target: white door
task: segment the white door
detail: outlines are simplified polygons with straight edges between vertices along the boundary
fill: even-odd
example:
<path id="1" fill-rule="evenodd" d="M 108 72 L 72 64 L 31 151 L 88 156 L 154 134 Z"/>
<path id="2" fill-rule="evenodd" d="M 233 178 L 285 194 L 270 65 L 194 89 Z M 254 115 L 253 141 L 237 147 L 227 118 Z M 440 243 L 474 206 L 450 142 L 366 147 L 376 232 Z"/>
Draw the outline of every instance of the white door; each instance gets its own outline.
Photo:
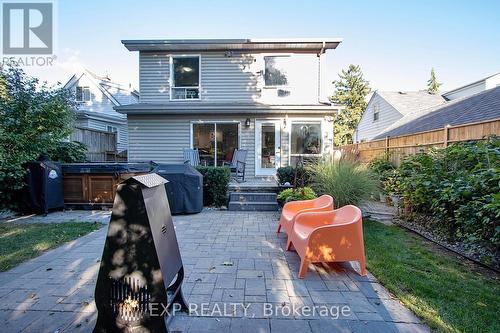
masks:
<path id="1" fill-rule="evenodd" d="M 280 126 L 281 122 L 280 120 L 256 120 L 255 137 L 255 150 L 256 176 L 266 176 L 275 175 L 278 167 L 280 166 L 281 150 Z"/>

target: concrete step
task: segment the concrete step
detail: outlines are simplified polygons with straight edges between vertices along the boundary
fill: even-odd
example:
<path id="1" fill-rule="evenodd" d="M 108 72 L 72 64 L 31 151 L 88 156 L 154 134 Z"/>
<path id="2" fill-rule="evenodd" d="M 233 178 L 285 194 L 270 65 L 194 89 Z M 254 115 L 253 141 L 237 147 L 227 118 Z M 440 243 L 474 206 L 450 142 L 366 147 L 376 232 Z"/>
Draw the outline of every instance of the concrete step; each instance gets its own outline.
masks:
<path id="1" fill-rule="evenodd" d="M 243 202 L 276 202 L 277 198 L 277 197 L 276 193 L 272 193 L 266 192 L 268 193 L 258 192 L 231 192 L 230 195 L 230 201 L 233 202 L 238 202 L 236 201 Z"/>
<path id="2" fill-rule="evenodd" d="M 228 192 L 231 193 L 235 192 L 250 193 L 257 193 L 268 192 L 279 193 L 282 189 L 280 186 L 271 184 L 269 185 L 252 184 L 250 185 L 244 183 L 242 184 L 230 184 L 228 188 Z"/>
<path id="3" fill-rule="evenodd" d="M 256 201 L 250 202 L 230 201 L 229 203 L 228 210 L 231 211 L 277 211 L 279 207 L 278 203 L 276 202 L 260 202 Z"/>

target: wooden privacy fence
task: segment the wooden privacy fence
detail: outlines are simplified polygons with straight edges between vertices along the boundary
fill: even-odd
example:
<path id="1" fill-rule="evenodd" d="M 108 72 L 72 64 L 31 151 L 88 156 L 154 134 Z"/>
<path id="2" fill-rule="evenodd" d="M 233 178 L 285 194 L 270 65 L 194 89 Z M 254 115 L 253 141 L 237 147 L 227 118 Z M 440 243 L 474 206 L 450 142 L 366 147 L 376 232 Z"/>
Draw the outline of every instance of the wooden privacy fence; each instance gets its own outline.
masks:
<path id="1" fill-rule="evenodd" d="M 121 160 L 121 159 L 117 157 L 116 138 L 116 134 L 114 133 L 84 128 L 76 127 L 70 137 L 70 141 L 77 141 L 85 144 L 87 148 L 87 152 L 86 156 L 88 161 L 93 162 L 99 162 Z"/>
<path id="2" fill-rule="evenodd" d="M 423 150 L 433 147 L 445 147 L 452 143 L 461 141 L 480 140 L 492 135 L 500 135 L 500 118 L 497 119 L 454 126 L 447 126 L 440 129 L 393 137 L 387 137 L 383 139 L 342 146 L 336 149 L 343 153 L 354 154 L 361 162 L 366 163 L 381 155 L 388 154 L 391 161 L 398 167 L 405 156 L 413 155 Z"/>

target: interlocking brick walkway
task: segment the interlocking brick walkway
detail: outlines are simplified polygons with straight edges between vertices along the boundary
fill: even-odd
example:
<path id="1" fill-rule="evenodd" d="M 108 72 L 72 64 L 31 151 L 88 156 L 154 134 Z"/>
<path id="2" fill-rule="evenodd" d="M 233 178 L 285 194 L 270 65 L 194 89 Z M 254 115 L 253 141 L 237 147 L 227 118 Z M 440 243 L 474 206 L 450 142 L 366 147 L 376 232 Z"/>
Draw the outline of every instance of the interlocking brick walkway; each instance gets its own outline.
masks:
<path id="1" fill-rule="evenodd" d="M 177 315 L 170 322 L 170 330 L 176 332 L 395 332 L 428 332 L 428 328 L 394 298 L 370 275 L 362 279 L 349 265 L 311 265 L 303 281 L 297 278 L 299 259 L 296 253 L 284 251 L 285 235 L 275 233 L 278 213 L 207 211 L 194 215 L 173 217 L 186 272 L 183 288 L 186 299 L 191 305 L 192 315 Z M 93 293 L 106 232 L 105 228 L 58 248 L 0 275 L 0 316 L 2 332 L 91 332 L 94 326 L 96 315 Z M 312 315 L 313 307 L 317 312 Z"/>

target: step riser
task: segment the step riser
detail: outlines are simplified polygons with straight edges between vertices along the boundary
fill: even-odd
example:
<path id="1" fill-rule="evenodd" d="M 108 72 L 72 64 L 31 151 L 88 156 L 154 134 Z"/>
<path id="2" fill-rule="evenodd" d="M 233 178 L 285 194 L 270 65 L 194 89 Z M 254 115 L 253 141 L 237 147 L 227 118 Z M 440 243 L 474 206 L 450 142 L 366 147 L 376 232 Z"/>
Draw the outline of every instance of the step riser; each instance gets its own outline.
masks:
<path id="1" fill-rule="evenodd" d="M 229 205 L 228 210 L 231 211 L 277 211 L 279 207 L 277 203 L 271 204 L 273 203 L 265 204 L 260 203 L 258 204 L 251 204 L 235 202 L 230 202 Z"/>
<path id="2" fill-rule="evenodd" d="M 247 193 L 251 192 L 252 193 L 256 193 L 269 192 L 278 193 L 282 191 L 282 188 L 278 187 L 246 187 L 242 188 L 229 186 L 228 192 L 231 193 Z"/>
<path id="3" fill-rule="evenodd" d="M 277 198 L 277 195 L 273 193 L 266 194 L 236 193 L 231 193 L 230 197 L 230 201 L 249 202 L 276 202 Z"/>

